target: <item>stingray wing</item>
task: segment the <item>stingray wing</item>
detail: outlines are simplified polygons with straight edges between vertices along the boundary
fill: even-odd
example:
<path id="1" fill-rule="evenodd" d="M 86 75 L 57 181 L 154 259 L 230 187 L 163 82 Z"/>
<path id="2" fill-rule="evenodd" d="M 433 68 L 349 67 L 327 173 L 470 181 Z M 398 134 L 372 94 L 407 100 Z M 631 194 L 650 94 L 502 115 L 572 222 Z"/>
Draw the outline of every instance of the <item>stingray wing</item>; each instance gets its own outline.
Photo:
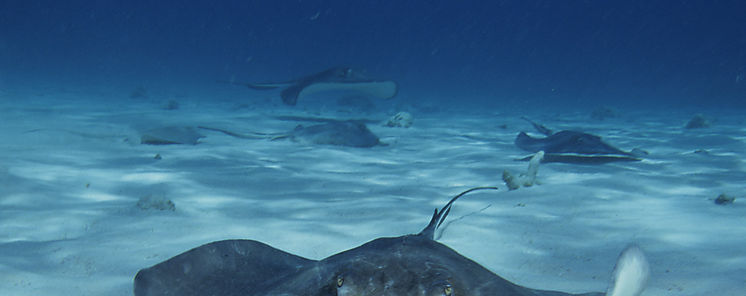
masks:
<path id="1" fill-rule="evenodd" d="M 277 83 L 245 83 L 241 84 L 244 85 L 249 88 L 257 90 L 268 90 L 280 88 L 287 87 L 293 84 L 293 82 L 281 82 Z"/>
<path id="2" fill-rule="evenodd" d="M 199 143 L 199 139 L 205 136 L 201 134 L 193 127 L 169 126 L 171 127 L 154 128 L 141 133 L 141 144 L 154 145 L 185 144 L 195 145 Z"/>
<path id="3" fill-rule="evenodd" d="M 320 72 L 316 73 L 290 81 L 273 83 L 236 83 L 229 81 L 222 81 L 227 83 L 244 85 L 252 89 L 259 90 L 268 90 L 282 88 L 281 97 L 284 103 L 288 105 L 295 105 L 298 99 L 302 97 L 308 96 L 314 93 L 331 91 L 340 93 L 344 95 L 352 95 L 369 97 L 374 98 L 393 98 L 398 92 L 398 86 L 394 81 L 382 80 L 371 80 L 361 71 L 346 67 L 333 67 Z"/>
<path id="4" fill-rule="evenodd" d="M 321 82 L 302 83 L 291 85 L 282 91 L 281 96 L 284 103 L 290 105 L 295 105 L 298 99 L 318 93 L 331 93 L 350 96 L 360 96 L 378 99 L 386 99 L 394 97 L 398 92 L 398 85 L 393 81 L 319 81 Z"/>
<path id="5" fill-rule="evenodd" d="M 423 235 L 409 235 L 376 239 L 356 248 L 333 255 L 318 262 L 321 268 L 301 274 L 295 278 L 307 277 L 312 274 L 315 281 L 303 280 L 294 281 L 294 284 L 285 286 L 280 290 L 272 291 L 271 295 L 464 295 L 487 296 L 500 295 L 523 296 L 568 296 L 576 294 L 531 289 L 511 282 L 488 270 L 476 262 L 460 254 L 447 246 L 433 240 L 427 233 Z M 305 287 L 306 293 L 297 293 L 297 287 Z M 585 295 L 601 296 L 603 293 L 590 293 Z"/>
<path id="6" fill-rule="evenodd" d="M 139 271 L 135 277 L 134 286 L 134 296 L 172 295 L 188 296 L 207 295 L 261 295 L 278 282 L 285 280 L 284 276 L 293 274 L 300 270 L 313 266 L 317 261 L 306 259 L 277 249 L 260 242 L 252 240 L 225 240 L 206 244 L 188 251 L 156 265 Z"/>
<path id="7" fill-rule="evenodd" d="M 535 153 L 539 151 L 544 151 L 545 155 L 541 162 L 545 163 L 556 162 L 582 164 L 600 164 L 621 161 L 639 161 L 641 159 L 627 152 L 625 152 L 602 141 L 600 137 L 595 135 L 573 131 L 562 131 L 544 138 L 536 138 L 529 136 L 523 132 L 519 133 L 515 140 L 515 145 L 521 149 L 530 152 Z M 520 160 L 528 160 L 531 156 L 519 159 Z"/>
<path id="8" fill-rule="evenodd" d="M 543 163 L 550 163 L 555 162 L 560 163 L 583 164 L 601 164 L 613 162 L 640 161 L 642 160 L 633 156 L 614 154 L 592 154 L 570 153 L 545 153 L 544 157 L 542 160 Z M 530 156 L 520 160 L 530 160 Z"/>
<path id="9" fill-rule="evenodd" d="M 313 83 L 302 89 L 302 90 L 298 95 L 301 97 L 311 95 L 315 93 L 332 91 L 341 92 L 347 92 L 351 94 L 380 99 L 388 99 L 394 97 L 398 92 L 398 85 L 393 81 L 357 81 L 349 82 L 325 82 Z"/>
<path id="10" fill-rule="evenodd" d="M 287 87 L 296 83 L 296 81 L 275 82 L 259 83 L 254 83 L 238 82 L 231 80 L 218 80 L 217 82 L 221 83 L 225 83 L 235 85 L 245 86 L 251 89 L 258 90 L 270 90 L 274 89 Z"/>
<path id="11" fill-rule="evenodd" d="M 542 139 L 529 136 L 524 132 L 520 132 L 515 139 L 514 144 L 519 148 L 526 151 L 530 152 L 535 153 L 539 151 L 545 151 L 545 146 L 546 138 Z"/>
<path id="12" fill-rule="evenodd" d="M 379 138 L 369 130 L 365 124 L 355 121 L 349 120 L 347 121 L 334 121 L 306 127 L 298 126 L 295 130 L 291 132 L 293 139 L 314 144 L 325 145 L 345 146 L 363 148 L 370 148 L 381 144 Z"/>

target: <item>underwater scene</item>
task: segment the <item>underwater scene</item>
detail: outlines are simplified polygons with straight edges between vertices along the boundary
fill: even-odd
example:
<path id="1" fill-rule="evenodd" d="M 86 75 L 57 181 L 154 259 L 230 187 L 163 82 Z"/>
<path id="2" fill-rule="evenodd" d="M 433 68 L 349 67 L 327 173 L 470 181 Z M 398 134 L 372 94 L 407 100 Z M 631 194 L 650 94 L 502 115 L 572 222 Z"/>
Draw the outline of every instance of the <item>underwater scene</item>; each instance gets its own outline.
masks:
<path id="1" fill-rule="evenodd" d="M 746 295 L 746 21 L 743 1 L 584 1 L 580 0 L 418 1 L 281 0 L 275 1 L 8 1 L 0 1 L 0 295 L 510 295 L 563 296 Z"/>

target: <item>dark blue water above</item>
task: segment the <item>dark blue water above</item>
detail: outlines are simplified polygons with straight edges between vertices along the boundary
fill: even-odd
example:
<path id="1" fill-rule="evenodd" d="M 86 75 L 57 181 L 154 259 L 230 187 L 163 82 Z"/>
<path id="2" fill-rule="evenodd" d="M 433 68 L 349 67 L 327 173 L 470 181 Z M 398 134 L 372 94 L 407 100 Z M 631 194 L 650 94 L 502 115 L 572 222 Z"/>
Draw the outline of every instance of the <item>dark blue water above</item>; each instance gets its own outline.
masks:
<path id="1" fill-rule="evenodd" d="M 557 106 L 615 105 L 666 108 L 671 106 L 746 108 L 746 4 L 741 1 L 389 1 L 164 1 L 4 1 L 0 2 L 0 87 L 32 86 L 40 84 L 89 85 L 127 87 L 141 85 L 182 85 L 185 91 L 205 85 L 214 86 L 216 80 L 266 81 L 290 79 L 337 65 L 349 65 L 364 68 L 373 76 L 395 80 L 401 85 L 400 97 L 413 100 L 447 102 L 455 99 L 495 105 L 522 104 Z"/>

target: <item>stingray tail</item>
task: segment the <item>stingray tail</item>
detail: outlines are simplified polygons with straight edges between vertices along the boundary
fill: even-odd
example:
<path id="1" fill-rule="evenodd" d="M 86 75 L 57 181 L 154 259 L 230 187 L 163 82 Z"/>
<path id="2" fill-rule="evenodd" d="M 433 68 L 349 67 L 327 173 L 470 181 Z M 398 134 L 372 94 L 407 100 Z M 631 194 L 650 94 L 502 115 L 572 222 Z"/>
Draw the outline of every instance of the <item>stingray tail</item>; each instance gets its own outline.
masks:
<path id="1" fill-rule="evenodd" d="M 476 187 L 467 190 L 457 195 L 450 200 L 440 211 L 436 208 L 430 222 L 418 235 L 422 236 L 426 236 L 430 238 L 430 239 L 434 239 L 434 235 L 435 231 L 444 221 L 450 211 L 452 204 L 459 198 L 471 192 L 481 190 L 497 190 L 497 187 Z"/>
<path id="2" fill-rule="evenodd" d="M 523 119 L 527 121 L 539 132 L 547 136 L 551 136 L 553 133 L 553 131 L 545 126 L 534 121 L 525 116 L 522 116 L 521 119 Z"/>
<path id="3" fill-rule="evenodd" d="M 630 245 L 620 255 L 613 272 L 611 284 L 607 291 L 606 296 L 637 296 L 641 294 L 645 288 L 650 274 L 650 270 L 649 265 L 642 250 L 636 245 Z"/>

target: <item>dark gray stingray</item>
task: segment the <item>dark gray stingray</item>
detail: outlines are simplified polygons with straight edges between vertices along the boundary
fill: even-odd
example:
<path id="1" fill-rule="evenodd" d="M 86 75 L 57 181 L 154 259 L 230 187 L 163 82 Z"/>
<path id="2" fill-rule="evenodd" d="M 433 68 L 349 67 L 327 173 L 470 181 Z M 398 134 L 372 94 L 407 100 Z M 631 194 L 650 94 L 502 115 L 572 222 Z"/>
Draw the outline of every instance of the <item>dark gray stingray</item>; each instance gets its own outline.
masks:
<path id="1" fill-rule="evenodd" d="M 370 131 L 364 123 L 358 121 L 350 120 L 341 121 L 337 120 L 331 120 L 324 123 L 307 126 L 299 125 L 294 129 L 286 133 L 264 133 L 242 134 L 229 131 L 225 129 L 201 126 L 199 128 L 221 132 L 231 136 L 248 139 L 267 138 L 274 140 L 283 139 L 290 139 L 298 142 L 323 145 L 347 146 L 351 147 L 368 148 L 382 144 L 377 136 Z"/>
<path id="2" fill-rule="evenodd" d="M 603 293 L 569 294 L 561 292 L 531 289 L 513 283 L 497 275 L 446 246 L 434 240 L 434 233 L 447 216 L 454 201 L 465 194 L 475 190 L 497 189 L 493 187 L 481 187 L 468 190 L 451 199 L 440 211 L 436 210 L 430 222 L 420 233 L 395 237 L 379 238 L 357 247 L 331 256 L 319 261 L 303 258 L 252 240 L 226 240 L 209 243 L 188 251 L 156 265 L 139 271 L 134 279 L 134 295 L 139 296 L 170 295 L 192 296 L 203 295 L 364 295 L 515 295 L 551 296 L 574 295 L 605 295 Z M 614 280 L 609 295 L 640 295 L 629 291 L 642 291 L 647 277 L 648 268 L 642 252 L 634 247 L 624 252 L 617 264 Z"/>
<path id="3" fill-rule="evenodd" d="M 589 164 L 598 163 L 604 163 L 616 161 L 639 161 L 640 153 L 627 152 L 612 146 L 602 141 L 601 137 L 591 134 L 575 131 L 571 131 L 567 130 L 553 133 L 549 129 L 526 118 L 523 118 L 530 122 L 538 131 L 548 135 L 542 139 L 529 136 L 524 132 L 519 133 L 515 140 L 515 145 L 523 150 L 534 153 L 541 151 L 545 152 L 543 162 L 587 163 Z"/>
<path id="4" fill-rule="evenodd" d="M 313 125 L 306 127 L 299 125 L 287 136 L 296 141 L 314 143 L 312 144 L 333 145 L 366 148 L 381 145 L 379 138 L 369 130 L 365 124 L 355 121 L 334 121 L 321 124 Z"/>
<path id="5" fill-rule="evenodd" d="M 367 77 L 360 71 L 347 67 L 335 67 L 326 70 L 290 81 L 286 82 L 272 83 L 242 83 L 250 88 L 258 90 L 266 90 L 279 88 L 283 88 L 281 92 L 281 97 L 284 103 L 290 105 L 296 105 L 298 99 L 313 93 L 335 91 L 352 95 L 385 99 L 394 97 L 398 91 L 398 86 L 395 82 L 387 80 L 374 80 Z"/>
<path id="6" fill-rule="evenodd" d="M 199 139 L 205 137 L 194 127 L 172 126 L 168 127 L 156 128 L 147 130 L 141 133 L 141 144 L 155 145 L 186 144 L 195 145 L 199 143 Z"/>
<path id="7" fill-rule="evenodd" d="M 153 128 L 140 132 L 140 143 L 148 145 L 160 145 L 183 144 L 195 145 L 199 143 L 199 139 L 206 137 L 198 132 L 197 128 L 185 126 L 166 126 L 168 127 Z M 25 133 L 48 132 L 62 132 L 86 138 L 105 139 L 111 138 L 114 139 L 125 138 L 129 141 L 128 135 L 108 134 L 99 134 L 87 132 L 79 130 L 55 129 L 34 129 L 25 132 Z"/>
<path id="8" fill-rule="evenodd" d="M 372 123 L 379 123 L 382 121 L 379 119 L 369 119 L 365 118 L 347 119 L 331 118 L 323 117 L 305 116 L 283 115 L 273 116 L 273 118 L 280 120 L 287 121 L 295 121 L 308 122 L 323 123 L 344 121 L 349 120 L 367 124 Z"/>

